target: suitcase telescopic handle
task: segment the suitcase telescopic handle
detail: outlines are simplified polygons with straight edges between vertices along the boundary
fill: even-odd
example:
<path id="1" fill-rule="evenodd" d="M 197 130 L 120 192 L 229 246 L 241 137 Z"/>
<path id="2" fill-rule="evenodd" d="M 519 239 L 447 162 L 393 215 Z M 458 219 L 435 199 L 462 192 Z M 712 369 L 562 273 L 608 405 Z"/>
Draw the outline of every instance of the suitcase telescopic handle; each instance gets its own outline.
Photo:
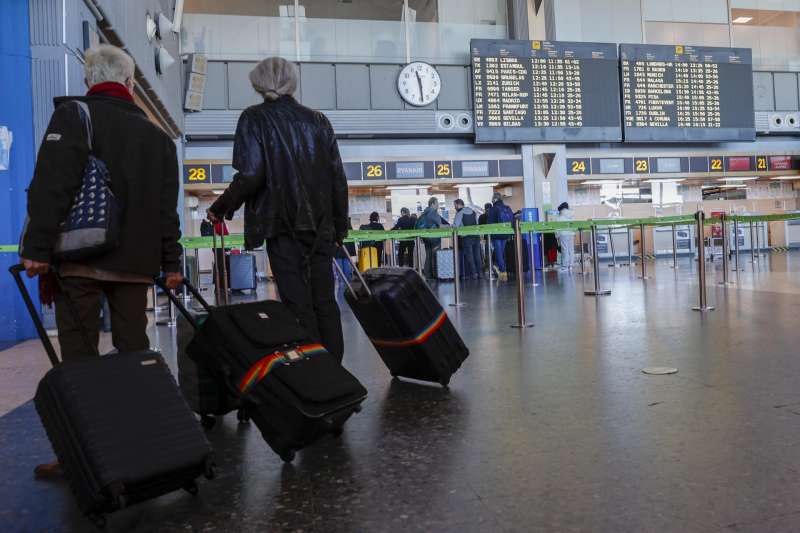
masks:
<path id="1" fill-rule="evenodd" d="M 50 360 L 54 367 L 61 363 L 56 354 L 55 349 L 39 317 L 38 312 L 27 288 L 22 279 L 21 274 L 25 269 L 23 265 L 18 264 L 10 266 L 9 271 L 14 278 L 22 296 L 29 313 Z M 73 300 L 64 288 L 60 275 L 54 266 L 50 266 L 55 275 L 56 281 L 64 302 L 69 309 L 69 313 L 78 322 L 77 326 L 83 342 L 87 350 L 96 356 L 100 355 L 97 345 L 92 343 L 84 324 L 79 321 L 80 314 Z"/>
<path id="2" fill-rule="evenodd" d="M 18 264 L 10 266 L 9 271 L 14 278 L 17 286 L 21 294 L 26 307 L 34 324 L 36 330 L 43 344 L 48 357 L 54 367 L 60 364 L 55 348 L 50 340 L 29 292 L 20 274 L 25 270 L 24 265 Z"/>
<path id="3" fill-rule="evenodd" d="M 227 266 L 224 241 L 225 225 L 223 219 L 220 222 L 220 246 L 221 254 L 217 253 L 216 225 L 214 225 L 212 233 L 213 258 L 215 267 L 216 283 L 215 293 L 217 305 L 229 305 L 228 294 L 228 283 Z M 220 255 L 222 260 L 222 265 L 216 265 Z M 222 299 L 219 296 L 220 289 L 222 292 Z"/>
<path id="4" fill-rule="evenodd" d="M 178 310 L 196 331 L 199 327 L 198 323 L 185 306 L 178 298 L 173 291 L 168 288 L 163 277 L 156 277 L 154 280 L 155 284 L 163 291 Z M 199 301 L 206 312 L 210 312 L 212 308 L 203 297 L 200 293 L 188 280 L 184 278 L 182 283 L 196 300 Z"/>
<path id="5" fill-rule="evenodd" d="M 337 247 L 342 251 L 347 259 L 350 263 L 353 270 L 357 275 L 362 286 L 369 297 L 371 297 L 372 293 L 366 281 L 359 270 L 357 266 L 353 261 L 345 247 L 340 243 L 336 243 Z M 351 293 L 354 297 L 359 298 L 357 293 L 345 275 L 338 263 L 334 260 L 333 262 L 334 266 L 339 273 Z"/>

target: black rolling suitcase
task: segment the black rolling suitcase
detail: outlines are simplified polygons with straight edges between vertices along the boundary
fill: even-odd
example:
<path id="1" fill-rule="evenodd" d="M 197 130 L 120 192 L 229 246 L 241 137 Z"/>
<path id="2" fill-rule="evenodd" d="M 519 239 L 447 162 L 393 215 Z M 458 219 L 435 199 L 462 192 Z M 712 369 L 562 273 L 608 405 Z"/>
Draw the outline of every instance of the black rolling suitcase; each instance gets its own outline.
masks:
<path id="1" fill-rule="evenodd" d="M 34 399 L 36 409 L 80 508 L 98 526 L 104 525 L 106 513 L 183 488 L 193 494 L 197 491 L 196 478 L 204 474 L 210 479 L 214 476 L 212 451 L 210 445 L 179 391 L 174 379 L 160 354 L 153 352 L 121 353 L 107 356 L 87 356 L 84 360 L 61 364 L 42 324 L 20 275 L 22 267 L 17 265 L 10 268 L 53 366 L 40 381 Z"/>
<path id="2" fill-rule="evenodd" d="M 443 386 L 447 386 L 452 375 L 470 353 L 439 302 L 421 276 L 414 269 L 403 267 L 381 267 L 358 275 L 359 282 L 349 285 L 344 296 L 393 377 L 403 377 L 439 383 Z"/>
<path id="3" fill-rule="evenodd" d="M 254 255 L 249 253 L 242 253 L 238 254 L 229 254 L 228 261 L 229 289 L 238 291 L 247 290 L 255 291 L 257 286 L 257 278 L 256 259 Z"/>
<path id="4" fill-rule="evenodd" d="M 286 462 L 293 461 L 295 452 L 313 443 L 327 433 L 339 434 L 348 418 L 359 410 L 367 392 L 358 380 L 336 361 L 322 346 L 311 339 L 295 317 L 282 303 L 275 301 L 260 301 L 211 308 L 205 304 L 208 315 L 187 347 L 187 352 L 192 359 L 218 379 L 221 385 L 236 390 L 246 414 L 259 428 L 270 447 Z M 184 306 L 170 293 L 171 298 L 181 313 L 188 313 Z M 199 295 L 193 287 L 187 285 L 197 299 Z"/>
<path id="5" fill-rule="evenodd" d="M 213 428 L 216 422 L 216 417 L 225 415 L 233 411 L 237 411 L 237 416 L 240 422 L 248 421 L 244 411 L 240 409 L 240 403 L 238 397 L 214 376 L 196 363 L 189 357 L 186 350 L 196 331 L 194 324 L 203 322 L 207 316 L 207 312 L 203 310 L 188 309 L 189 318 L 179 312 L 176 321 L 178 382 L 182 393 L 191 409 L 200 416 L 203 427 L 209 429 Z"/>

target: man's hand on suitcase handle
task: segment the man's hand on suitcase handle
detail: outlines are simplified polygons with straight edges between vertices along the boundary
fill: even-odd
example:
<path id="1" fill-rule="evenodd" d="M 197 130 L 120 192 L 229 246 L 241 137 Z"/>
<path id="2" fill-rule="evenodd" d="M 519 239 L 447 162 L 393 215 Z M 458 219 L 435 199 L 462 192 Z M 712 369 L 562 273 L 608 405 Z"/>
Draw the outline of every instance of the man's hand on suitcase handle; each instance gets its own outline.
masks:
<path id="1" fill-rule="evenodd" d="M 183 281 L 183 277 L 181 273 L 177 272 L 167 272 L 165 276 L 164 282 L 166 287 L 171 290 L 177 289 L 181 285 Z"/>
<path id="2" fill-rule="evenodd" d="M 36 261 L 23 258 L 22 263 L 28 277 L 32 278 L 38 275 L 42 275 L 47 273 L 50 269 L 49 263 Z"/>

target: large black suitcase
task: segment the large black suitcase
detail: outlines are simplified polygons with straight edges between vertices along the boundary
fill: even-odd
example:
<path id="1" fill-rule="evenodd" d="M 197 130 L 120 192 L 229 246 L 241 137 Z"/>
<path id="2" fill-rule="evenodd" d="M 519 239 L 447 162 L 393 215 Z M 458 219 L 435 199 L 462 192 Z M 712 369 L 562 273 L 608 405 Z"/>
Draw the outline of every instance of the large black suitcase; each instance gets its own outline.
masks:
<path id="1" fill-rule="evenodd" d="M 215 474 L 211 447 L 181 394 L 164 360 L 157 352 L 122 353 L 100 357 L 96 355 L 96 348 L 83 360 L 61 364 L 42 324 L 20 275 L 23 267 L 16 265 L 10 268 L 53 366 L 40 381 L 34 399 L 36 409 L 80 508 L 100 527 L 105 523 L 104 514 L 182 488 L 193 494 L 197 491 L 196 478 L 204 473 L 209 479 Z"/>
<path id="2" fill-rule="evenodd" d="M 340 434 L 344 423 L 354 412 L 358 412 L 367 392 L 358 380 L 343 367 L 320 345 L 312 340 L 297 319 L 285 305 L 275 300 L 209 307 L 207 319 L 199 324 L 197 333 L 186 348 L 189 356 L 218 380 L 222 386 L 236 389 L 246 414 L 259 428 L 270 447 L 286 462 L 292 461 L 296 451 L 313 443 L 327 433 Z M 188 312 L 178 299 L 170 295 L 181 314 Z"/>
<path id="3" fill-rule="evenodd" d="M 238 397 L 212 374 L 200 366 L 189 357 L 186 350 L 195 334 L 196 324 L 201 323 L 207 318 L 208 313 L 205 309 L 201 310 L 192 309 L 187 309 L 188 317 L 180 312 L 176 318 L 177 362 L 178 372 L 178 382 L 182 393 L 192 410 L 200 416 L 202 425 L 208 429 L 213 428 L 216 422 L 216 417 L 235 411 L 240 422 L 247 421 L 246 413 L 240 409 L 240 403 Z M 205 307 L 208 305 L 199 293 L 193 296 Z"/>
<path id="4" fill-rule="evenodd" d="M 359 281 L 349 285 L 345 296 L 348 303 L 389 370 L 393 377 L 404 377 L 426 381 L 437 382 L 446 387 L 452 375 L 467 357 L 469 351 L 444 310 L 426 283 L 415 270 L 405 267 L 383 267 L 370 270 L 359 276 Z"/>

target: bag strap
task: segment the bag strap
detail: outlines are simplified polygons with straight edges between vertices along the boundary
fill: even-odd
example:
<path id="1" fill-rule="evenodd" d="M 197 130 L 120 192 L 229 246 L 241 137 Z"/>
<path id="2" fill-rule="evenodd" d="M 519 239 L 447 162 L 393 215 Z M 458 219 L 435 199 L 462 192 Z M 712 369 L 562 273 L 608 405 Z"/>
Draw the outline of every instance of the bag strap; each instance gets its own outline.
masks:
<path id="1" fill-rule="evenodd" d="M 91 114 L 87 104 L 84 102 L 75 100 L 78 107 L 78 113 L 84 125 L 86 132 L 86 139 L 89 150 L 91 153 L 93 150 L 93 146 L 92 142 L 93 134 L 93 130 L 91 118 Z"/>

